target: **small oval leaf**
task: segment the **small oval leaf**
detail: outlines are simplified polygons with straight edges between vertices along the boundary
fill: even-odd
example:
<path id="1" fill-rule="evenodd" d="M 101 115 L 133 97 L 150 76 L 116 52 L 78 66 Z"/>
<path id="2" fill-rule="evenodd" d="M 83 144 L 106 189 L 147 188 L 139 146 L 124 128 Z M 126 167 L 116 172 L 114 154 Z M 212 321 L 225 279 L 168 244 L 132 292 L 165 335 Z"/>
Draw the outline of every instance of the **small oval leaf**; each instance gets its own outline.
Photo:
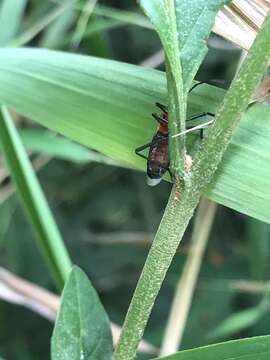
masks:
<path id="1" fill-rule="evenodd" d="M 110 360 L 112 355 L 112 338 L 109 320 L 95 290 L 87 277 L 82 270 L 74 265 L 63 291 L 60 309 L 57 318 L 51 342 L 51 352 L 52 360 Z"/>

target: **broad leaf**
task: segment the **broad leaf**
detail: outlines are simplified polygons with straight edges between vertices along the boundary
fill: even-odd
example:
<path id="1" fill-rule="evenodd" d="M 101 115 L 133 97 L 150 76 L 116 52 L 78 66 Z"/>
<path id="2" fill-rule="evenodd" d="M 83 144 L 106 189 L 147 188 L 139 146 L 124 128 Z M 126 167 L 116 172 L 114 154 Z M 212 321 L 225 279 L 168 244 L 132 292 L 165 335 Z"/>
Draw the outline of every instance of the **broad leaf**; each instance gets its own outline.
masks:
<path id="1" fill-rule="evenodd" d="M 270 336 L 260 336 L 262 337 L 257 337 L 232 341 L 227 342 L 203 347 L 190 350 L 182 351 L 169 356 L 160 358 L 155 358 L 162 360 L 268 360 L 270 357 Z"/>
<path id="2" fill-rule="evenodd" d="M 73 267 L 67 282 L 64 288 L 61 301 L 61 306 L 57 318 L 51 342 L 51 350 L 52 360 L 110 360 L 112 355 L 112 339 L 109 320 L 95 290 L 92 286 L 86 275 L 77 267 Z"/>
<path id="3" fill-rule="evenodd" d="M 145 170 L 145 161 L 134 154 L 134 148 L 150 141 L 156 128 L 150 115 L 155 109 L 154 105 L 155 101 L 163 102 L 166 97 L 166 80 L 163 72 L 107 60 L 44 50 L 20 49 L 0 49 L 0 101 L 20 113 L 82 144 L 86 145 L 134 168 Z M 270 108 L 260 105 L 253 105 L 245 114 L 222 161 L 213 181 L 206 194 L 211 199 L 239 211 L 264 221 L 270 222 L 270 120 Z M 190 95 L 189 108 L 189 115 L 205 111 L 214 112 L 223 97 L 224 91 L 208 85 L 201 85 Z M 188 137 L 191 142 L 199 137 L 195 134 Z"/>

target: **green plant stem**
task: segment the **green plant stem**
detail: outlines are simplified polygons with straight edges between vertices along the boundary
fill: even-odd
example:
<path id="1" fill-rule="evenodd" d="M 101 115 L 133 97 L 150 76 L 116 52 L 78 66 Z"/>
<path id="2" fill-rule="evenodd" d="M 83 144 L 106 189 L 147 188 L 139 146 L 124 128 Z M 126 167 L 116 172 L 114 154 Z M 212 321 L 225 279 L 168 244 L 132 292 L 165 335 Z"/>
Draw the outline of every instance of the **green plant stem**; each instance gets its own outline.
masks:
<path id="1" fill-rule="evenodd" d="M 179 61 L 180 57 L 179 43 L 176 16 L 175 2 L 171 1 L 163 4 L 164 8 L 164 12 L 171 27 L 171 32 L 170 40 L 168 40 L 161 31 L 160 36 L 166 55 L 166 70 L 168 94 L 169 106 L 169 134 L 174 135 L 185 130 L 186 122 L 187 100 L 187 93 L 183 81 L 183 74 L 181 61 Z M 186 153 L 185 136 L 175 138 L 171 137 L 169 140 L 170 164 L 170 168 L 175 178 L 180 176 L 183 178 L 185 175 L 185 161 Z"/>
<path id="2" fill-rule="evenodd" d="M 156 297 L 184 232 L 193 213 L 195 205 L 190 205 L 189 197 L 183 187 L 182 183 L 177 181 L 173 186 L 171 194 L 161 222 L 150 251 L 142 273 L 129 308 L 123 328 L 121 338 L 113 356 L 115 360 L 130 360 L 134 358 L 138 344 L 142 336 Z M 196 197 L 196 205 L 199 200 L 199 196 Z"/>
<path id="3" fill-rule="evenodd" d="M 182 72 L 181 65 L 178 65 L 179 69 L 173 73 L 171 69 L 171 65 L 166 57 L 166 69 L 168 88 L 169 112 L 170 116 L 169 127 L 169 133 L 172 135 L 182 132 L 185 130 L 187 103 L 187 97 L 183 87 L 182 78 Z M 183 137 L 170 138 L 170 168 L 172 172 L 176 177 L 180 175 L 183 177 L 185 173 L 185 161 L 186 151 L 185 140 L 185 136 L 181 136 Z"/>
<path id="4" fill-rule="evenodd" d="M 177 248 L 195 208 L 199 201 L 202 191 L 207 188 L 230 141 L 233 131 L 239 123 L 242 115 L 248 105 L 250 99 L 262 77 L 270 56 L 270 15 L 268 15 L 250 51 L 230 89 L 225 96 L 223 104 L 217 114 L 215 123 L 209 131 L 207 138 L 203 141 L 201 149 L 196 156 L 192 172 L 190 176 L 190 185 L 185 187 L 177 178 L 174 185 L 162 220 L 142 272 L 135 291 L 123 326 L 122 333 L 114 354 L 114 360 L 130 360 L 134 359 L 139 342 L 142 337 L 155 300 Z"/>
<path id="5" fill-rule="evenodd" d="M 207 199 L 201 199 L 200 203 L 196 212 L 189 253 L 187 258 L 181 275 L 178 281 L 167 324 L 160 352 L 160 356 L 163 356 L 171 354 L 177 351 L 181 342 L 189 312 L 203 258 L 216 212 L 217 204 Z"/>

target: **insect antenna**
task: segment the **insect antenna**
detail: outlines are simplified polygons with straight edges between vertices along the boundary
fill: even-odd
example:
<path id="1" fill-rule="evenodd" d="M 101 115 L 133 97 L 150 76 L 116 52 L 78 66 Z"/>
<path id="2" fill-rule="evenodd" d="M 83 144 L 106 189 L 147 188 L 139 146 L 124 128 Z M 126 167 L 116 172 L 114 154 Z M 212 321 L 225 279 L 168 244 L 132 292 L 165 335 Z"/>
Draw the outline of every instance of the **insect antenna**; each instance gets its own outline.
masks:
<path id="1" fill-rule="evenodd" d="M 215 120 L 211 120 L 207 122 L 206 123 L 195 126 L 191 128 L 187 129 L 186 130 L 174 135 L 172 135 L 172 138 L 175 138 L 190 132 L 206 128 L 210 126 L 214 121 Z"/>

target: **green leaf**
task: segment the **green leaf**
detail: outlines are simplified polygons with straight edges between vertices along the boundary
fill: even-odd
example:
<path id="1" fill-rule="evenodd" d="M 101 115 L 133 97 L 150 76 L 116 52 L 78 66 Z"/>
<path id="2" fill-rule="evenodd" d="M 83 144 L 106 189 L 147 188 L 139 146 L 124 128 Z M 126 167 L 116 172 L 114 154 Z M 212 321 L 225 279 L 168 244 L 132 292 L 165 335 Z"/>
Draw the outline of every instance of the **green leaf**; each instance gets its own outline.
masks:
<path id="1" fill-rule="evenodd" d="M 4 46 L 11 42 L 17 33 L 21 25 L 23 15 L 27 0 L 3 0 L 0 6 L 0 46 Z"/>
<path id="2" fill-rule="evenodd" d="M 135 148 L 150 141 L 157 128 L 150 115 L 155 109 L 154 104 L 156 100 L 163 103 L 166 96 L 166 82 L 164 73 L 158 71 L 108 60 L 44 50 L 20 49 L 2 49 L 0 53 L 0 101 L 20 113 L 78 142 L 101 152 L 120 162 L 125 163 L 130 167 L 145 170 L 147 164 L 133 153 Z M 270 222 L 270 168 L 270 108 L 262 105 L 253 105 L 245 114 L 226 152 L 213 181 L 206 194 L 210 199 L 266 222 Z M 207 85 L 201 85 L 189 97 L 189 116 L 204 111 L 214 112 L 224 95 L 223 90 Z M 198 134 L 188 136 L 190 143 L 196 143 L 188 150 L 192 155 L 198 140 Z"/>
<path id="3" fill-rule="evenodd" d="M 206 41 L 214 24 L 216 14 L 221 7 L 229 1 L 227 0 L 196 0 L 191 2 L 188 0 L 178 0 L 172 1 L 162 0 L 158 1 L 138 0 L 146 13 L 151 20 L 160 37 L 163 46 L 169 59 L 171 67 L 175 68 L 180 56 L 184 83 L 187 89 L 190 87 L 199 67 L 207 52 L 207 48 Z"/>
<path id="4" fill-rule="evenodd" d="M 231 335 L 241 331 L 256 324 L 265 313 L 268 309 L 258 306 L 253 308 L 243 310 L 238 312 L 231 315 L 222 322 L 212 331 L 211 331 L 209 335 L 211 339 L 224 338 Z"/>
<path id="5" fill-rule="evenodd" d="M 146 17 L 140 14 L 133 11 L 129 11 L 117 8 L 107 6 L 98 4 L 94 10 L 94 14 L 112 19 L 128 24 L 142 27 L 148 29 L 153 29 L 152 25 Z M 76 7 L 83 8 L 79 6 L 78 6 Z"/>
<path id="6" fill-rule="evenodd" d="M 270 249 L 270 244 L 269 240 L 270 236 L 270 228 L 269 224 L 250 218 L 247 218 L 245 222 L 245 238 L 247 245 L 246 247 L 249 264 L 251 278 L 255 280 L 261 280 L 268 277 L 268 268 Z"/>
<path id="7" fill-rule="evenodd" d="M 73 142 L 68 139 L 63 137 L 57 136 L 51 132 L 46 131 L 42 130 L 32 129 L 21 129 L 19 132 L 22 140 L 27 149 L 28 149 L 35 153 L 41 153 L 49 155 L 60 158 L 66 160 L 82 163 L 88 162 L 93 159 L 91 159 L 91 152 L 86 148 L 77 143 Z"/>
<path id="8" fill-rule="evenodd" d="M 63 15 L 63 13 L 73 5 L 73 0 L 69 0 L 59 4 L 59 6 L 55 6 L 54 9 L 46 14 L 39 18 L 37 18 L 35 23 L 31 23 L 31 26 L 26 30 L 14 39 L 13 40 L 9 45 L 16 47 L 22 46 L 28 43 L 51 23 L 61 16 Z"/>
<path id="9" fill-rule="evenodd" d="M 78 163 L 96 162 L 115 166 L 123 166 L 123 164 L 112 159 L 104 155 L 91 150 L 81 145 L 66 138 L 61 136 L 57 136 L 53 133 L 45 130 L 25 128 L 19 130 L 19 134 L 23 143 L 27 149 L 34 153 L 47 155 L 61 159 Z M 1 150 L 1 142 L 0 144 L 0 152 Z"/>
<path id="10" fill-rule="evenodd" d="M 58 285 L 63 286 L 71 267 L 71 263 L 57 226 L 54 220 L 41 188 L 16 130 L 9 113 L 4 106 L 1 106 L 0 119 L 0 139 L 5 158 L 11 174 L 12 178 L 15 183 L 30 222 L 35 233 L 36 237 L 51 271 Z"/>
<path id="11" fill-rule="evenodd" d="M 262 336 L 260 337 L 256 337 L 226 342 L 208 346 L 197 348 L 190 350 L 182 351 L 172 355 L 165 357 L 159 358 L 155 358 L 161 360 L 268 360 L 270 357 L 270 336 Z"/>
<path id="12" fill-rule="evenodd" d="M 51 350 L 52 360 L 110 360 L 112 355 L 112 339 L 109 320 L 95 290 L 86 275 L 78 267 L 74 266 L 71 272 L 67 282 L 64 288 L 61 300 L 61 306 L 57 318 L 51 342 Z"/>
<path id="13" fill-rule="evenodd" d="M 1 223 L 0 232 L 0 250 L 6 238 L 6 235 L 11 224 L 13 219 L 15 210 L 16 208 L 15 204 L 11 201 L 10 201 L 3 204 L 0 207 L 0 225 Z"/>
<path id="14" fill-rule="evenodd" d="M 71 6 L 66 9 L 65 10 L 61 16 L 60 16 L 47 27 L 43 33 L 40 41 L 39 44 L 40 47 L 49 48 L 51 49 L 58 48 L 63 45 L 63 42 L 67 35 L 71 26 L 74 22 L 75 18 L 75 12 L 72 6 Z"/>

